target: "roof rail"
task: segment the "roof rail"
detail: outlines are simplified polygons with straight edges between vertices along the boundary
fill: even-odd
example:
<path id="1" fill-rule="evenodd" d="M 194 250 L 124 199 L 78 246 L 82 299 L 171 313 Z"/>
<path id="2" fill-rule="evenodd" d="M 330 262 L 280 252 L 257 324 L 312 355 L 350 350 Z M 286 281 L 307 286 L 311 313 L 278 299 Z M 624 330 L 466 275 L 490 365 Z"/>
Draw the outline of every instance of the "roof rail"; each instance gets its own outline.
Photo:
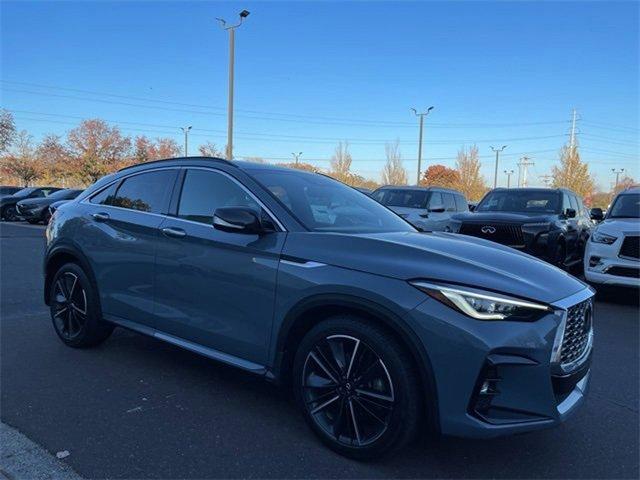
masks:
<path id="1" fill-rule="evenodd" d="M 224 163 L 230 165 L 237 166 L 231 161 L 224 159 L 216 157 L 202 156 L 191 156 L 187 157 L 175 157 L 144 162 L 137 163 L 120 169 L 117 171 L 120 172 L 140 166 L 159 163 L 173 161 L 203 160 L 210 160 L 216 163 Z"/>

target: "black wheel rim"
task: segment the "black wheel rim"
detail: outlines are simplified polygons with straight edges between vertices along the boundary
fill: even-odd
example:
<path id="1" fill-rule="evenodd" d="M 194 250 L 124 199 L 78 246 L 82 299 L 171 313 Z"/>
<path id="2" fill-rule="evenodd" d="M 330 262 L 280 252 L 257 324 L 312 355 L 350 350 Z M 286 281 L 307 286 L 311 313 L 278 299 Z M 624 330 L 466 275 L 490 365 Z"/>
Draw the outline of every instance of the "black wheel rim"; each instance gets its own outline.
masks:
<path id="1" fill-rule="evenodd" d="M 395 398 L 393 384 L 387 368 L 381 359 L 370 346 L 355 337 L 344 335 L 332 335 L 318 342 L 308 354 L 304 364 L 302 381 L 303 397 L 309 415 L 321 429 L 338 443 L 353 447 L 362 447 L 373 443 L 387 431 L 395 402 Z"/>
<path id="2" fill-rule="evenodd" d="M 17 217 L 16 213 L 16 209 L 13 207 L 8 207 L 5 213 L 5 219 L 8 221 L 15 221 Z"/>
<path id="3" fill-rule="evenodd" d="M 75 338 L 82 333 L 87 319 L 87 303 L 86 292 L 82 287 L 78 278 L 73 272 L 66 272 L 58 277 L 54 286 L 54 300 L 52 306 L 52 314 L 57 329 L 61 336 L 70 340 Z"/>

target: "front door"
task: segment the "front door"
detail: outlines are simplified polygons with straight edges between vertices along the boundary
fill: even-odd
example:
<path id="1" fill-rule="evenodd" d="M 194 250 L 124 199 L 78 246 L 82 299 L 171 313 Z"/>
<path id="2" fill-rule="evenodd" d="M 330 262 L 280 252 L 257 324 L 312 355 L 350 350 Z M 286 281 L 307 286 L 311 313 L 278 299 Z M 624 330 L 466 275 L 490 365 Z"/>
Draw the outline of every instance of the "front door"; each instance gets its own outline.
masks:
<path id="1" fill-rule="evenodd" d="M 224 232 L 213 228 L 213 212 L 220 207 L 242 206 L 253 208 L 266 214 L 257 199 L 233 177 L 218 170 L 195 168 L 185 170 L 179 199 L 174 216 L 167 218 L 160 227 L 155 278 L 156 324 L 159 331 L 262 365 L 266 362 L 274 305 L 278 264 L 286 233 L 276 232 L 261 235 Z"/>

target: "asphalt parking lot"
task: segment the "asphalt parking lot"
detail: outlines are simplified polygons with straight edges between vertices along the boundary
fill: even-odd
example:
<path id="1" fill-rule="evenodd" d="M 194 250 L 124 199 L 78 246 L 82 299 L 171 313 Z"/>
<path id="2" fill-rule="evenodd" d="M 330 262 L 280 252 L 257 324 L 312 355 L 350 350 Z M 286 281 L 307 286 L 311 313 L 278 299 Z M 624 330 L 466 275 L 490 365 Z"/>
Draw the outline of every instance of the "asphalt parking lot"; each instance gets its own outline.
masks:
<path id="1" fill-rule="evenodd" d="M 42 297 L 41 265 L 44 227 L 2 223 L 0 227 L 0 355 L 1 419 L 50 452 L 69 451 L 64 461 L 84 478 L 199 478 L 209 477 L 308 478 L 471 478 L 639 478 L 639 310 L 636 291 L 609 292 L 596 301 L 596 336 L 591 393 L 585 406 L 561 428 L 488 441 L 424 437 L 396 458 L 374 463 L 361 463 L 345 459 L 322 447 L 294 409 L 287 393 L 257 378 L 152 339 L 120 329 L 100 347 L 88 350 L 67 349 L 55 336 Z"/>

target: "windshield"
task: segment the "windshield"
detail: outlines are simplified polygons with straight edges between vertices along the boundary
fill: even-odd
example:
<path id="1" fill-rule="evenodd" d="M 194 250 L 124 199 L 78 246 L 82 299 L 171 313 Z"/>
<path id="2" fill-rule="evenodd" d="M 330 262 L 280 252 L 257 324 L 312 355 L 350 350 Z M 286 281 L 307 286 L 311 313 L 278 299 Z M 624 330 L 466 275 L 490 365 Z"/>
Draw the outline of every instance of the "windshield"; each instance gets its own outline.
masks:
<path id="1" fill-rule="evenodd" d="M 559 213 L 561 205 L 560 202 L 560 194 L 556 191 L 534 190 L 505 190 L 491 192 L 486 195 L 477 207 L 475 211 L 484 212 L 507 212 L 530 213 Z"/>
<path id="2" fill-rule="evenodd" d="M 423 190 L 401 189 L 384 189 L 376 193 L 375 198 L 385 206 L 394 207 L 417 208 L 422 209 L 426 208 L 428 193 L 430 192 Z"/>
<path id="3" fill-rule="evenodd" d="M 74 198 L 79 195 L 80 191 L 81 190 L 64 189 L 63 190 L 59 190 L 54 192 L 49 195 L 48 196 L 49 199 L 70 199 Z"/>
<path id="4" fill-rule="evenodd" d="M 27 195 L 36 189 L 34 188 L 24 188 L 20 190 L 19 190 L 12 195 L 16 195 L 15 196 Z"/>
<path id="5" fill-rule="evenodd" d="M 630 194 L 622 194 L 618 196 L 608 213 L 607 218 L 640 218 L 640 193 L 632 193 Z"/>
<path id="6" fill-rule="evenodd" d="M 368 196 L 352 188 L 337 181 L 319 174 L 289 171 L 257 170 L 248 171 L 252 176 L 266 188 L 309 230 L 321 232 L 362 233 L 402 232 L 416 231 L 413 227 L 398 216 Z"/>

